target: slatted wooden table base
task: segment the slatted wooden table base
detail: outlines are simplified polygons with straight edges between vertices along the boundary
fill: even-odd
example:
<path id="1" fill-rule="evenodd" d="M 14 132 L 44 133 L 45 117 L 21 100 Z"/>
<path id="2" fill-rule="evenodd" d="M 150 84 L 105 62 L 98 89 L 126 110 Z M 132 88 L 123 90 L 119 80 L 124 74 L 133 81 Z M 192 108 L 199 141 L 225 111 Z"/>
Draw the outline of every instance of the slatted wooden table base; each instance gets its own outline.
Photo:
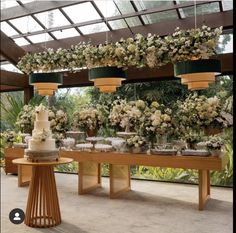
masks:
<path id="1" fill-rule="evenodd" d="M 57 161 L 47 162 L 34 163 L 36 162 L 30 162 L 25 159 L 19 159 L 13 160 L 13 163 L 24 165 L 32 165 L 32 176 L 30 184 L 27 204 L 25 216 L 25 224 L 31 227 L 37 227 L 42 228 L 53 227 L 61 223 L 61 216 L 56 185 L 54 173 L 53 166 L 65 163 L 69 163 L 73 161 L 73 159 L 61 158 Z"/>

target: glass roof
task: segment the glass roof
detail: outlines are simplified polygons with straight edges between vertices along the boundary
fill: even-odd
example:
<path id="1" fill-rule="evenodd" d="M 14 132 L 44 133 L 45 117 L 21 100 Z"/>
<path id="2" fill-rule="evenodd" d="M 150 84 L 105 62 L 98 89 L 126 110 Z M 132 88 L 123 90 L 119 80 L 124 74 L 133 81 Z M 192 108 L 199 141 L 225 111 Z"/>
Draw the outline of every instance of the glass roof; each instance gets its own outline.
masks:
<path id="1" fill-rule="evenodd" d="M 26 0 L 1 0 L 1 11 L 6 11 L 13 7 L 19 7 L 19 12 L 24 6 L 24 11 L 28 13 L 16 18 L 11 18 L 1 21 L 1 29 L 6 35 L 10 37 L 20 46 L 37 43 L 43 43 L 50 40 L 57 40 L 100 32 L 125 28 L 132 31 L 132 27 L 145 25 L 194 16 L 194 1 L 185 0 L 187 1 L 180 0 L 172 1 L 168 0 L 164 1 L 155 0 L 135 0 L 131 1 L 121 0 L 105 0 L 83 1 L 73 4 L 70 1 L 55 1 L 55 6 L 51 6 L 50 10 L 45 10 L 41 11 L 37 9 L 32 9 L 32 2 L 36 1 L 46 4 L 52 1 Z M 205 14 L 223 11 L 233 10 L 233 0 L 223 0 L 221 5 L 221 2 L 206 3 L 206 1 L 197 1 L 197 15 L 203 18 Z M 181 4 L 188 4 L 193 4 L 193 6 L 185 7 L 181 8 Z M 60 2 L 61 7 L 55 7 Z M 31 5 L 31 8 L 27 8 L 27 4 Z M 170 9 L 177 6 L 180 8 Z"/>
<path id="2" fill-rule="evenodd" d="M 82 33 L 86 35 L 87 34 L 97 33 L 98 32 L 109 31 L 109 29 L 105 23 L 99 23 L 97 24 L 93 24 L 85 26 L 79 27 L 79 29 Z"/>
<path id="3" fill-rule="evenodd" d="M 70 23 L 61 12 L 57 9 L 55 10 L 49 11 L 36 14 L 35 15 L 38 20 L 47 28 L 59 27 L 60 26 L 69 25 Z"/>
<path id="4" fill-rule="evenodd" d="M 11 20 L 10 19 L 10 23 L 11 23 L 18 29 L 23 33 L 38 31 L 44 29 L 31 17 L 33 16 L 27 16 L 19 18 Z"/>
<path id="5" fill-rule="evenodd" d="M 18 34 L 16 30 L 15 30 L 6 22 L 1 22 L 1 31 L 3 31 L 7 36 L 11 36 L 16 35 Z"/>
<path id="6" fill-rule="evenodd" d="M 17 67 L 8 62 L 1 62 L 0 65 L 0 69 L 3 70 L 14 72 L 18 73 L 22 73 Z"/>
<path id="7" fill-rule="evenodd" d="M 90 2 L 86 2 L 88 3 L 82 3 L 75 5 L 63 8 L 63 9 L 65 12 L 70 18 L 74 23 L 79 23 L 94 20 L 99 19 L 101 18 L 98 13 Z"/>

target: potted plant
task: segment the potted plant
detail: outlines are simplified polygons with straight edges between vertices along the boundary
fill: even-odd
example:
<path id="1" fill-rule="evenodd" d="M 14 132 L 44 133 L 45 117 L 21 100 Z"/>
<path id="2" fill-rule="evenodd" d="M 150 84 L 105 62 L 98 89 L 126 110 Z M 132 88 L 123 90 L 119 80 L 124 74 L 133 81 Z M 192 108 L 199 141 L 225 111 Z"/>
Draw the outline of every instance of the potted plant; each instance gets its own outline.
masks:
<path id="1" fill-rule="evenodd" d="M 208 140 L 206 142 L 206 146 L 207 148 L 210 152 L 212 156 L 217 156 L 217 157 L 222 155 L 223 151 L 224 141 L 220 136 L 213 135 L 215 136 L 209 136 Z"/>

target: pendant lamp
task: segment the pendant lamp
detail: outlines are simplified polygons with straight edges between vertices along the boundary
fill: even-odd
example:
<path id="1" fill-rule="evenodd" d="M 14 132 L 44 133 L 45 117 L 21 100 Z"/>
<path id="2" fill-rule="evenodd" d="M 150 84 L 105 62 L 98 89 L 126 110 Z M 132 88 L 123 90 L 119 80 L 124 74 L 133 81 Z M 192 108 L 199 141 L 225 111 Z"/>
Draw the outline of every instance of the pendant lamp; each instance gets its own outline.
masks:
<path id="1" fill-rule="evenodd" d="M 215 82 L 215 76 L 221 74 L 221 63 L 219 60 L 215 59 L 203 59 L 199 60 L 190 60 L 176 63 L 174 66 L 174 76 L 180 78 L 181 78 L 181 83 L 184 84 L 188 85 L 189 89 L 192 90 L 196 90 L 208 88 L 208 84 L 211 83 Z M 201 86 L 201 83 L 205 83 L 203 84 Z"/>
<path id="2" fill-rule="evenodd" d="M 58 87 L 59 84 L 60 86 L 63 82 L 63 74 L 61 73 L 34 73 L 29 75 L 29 84 L 34 86 L 35 90 L 37 91 L 39 95 L 46 96 L 50 96 L 54 94 Z"/>
<path id="3" fill-rule="evenodd" d="M 89 80 L 94 82 L 94 86 L 96 86 L 102 92 L 106 93 L 110 93 L 115 92 L 117 87 L 121 86 L 121 82 L 127 78 L 126 72 L 121 68 L 115 67 L 97 67 L 89 70 Z"/>

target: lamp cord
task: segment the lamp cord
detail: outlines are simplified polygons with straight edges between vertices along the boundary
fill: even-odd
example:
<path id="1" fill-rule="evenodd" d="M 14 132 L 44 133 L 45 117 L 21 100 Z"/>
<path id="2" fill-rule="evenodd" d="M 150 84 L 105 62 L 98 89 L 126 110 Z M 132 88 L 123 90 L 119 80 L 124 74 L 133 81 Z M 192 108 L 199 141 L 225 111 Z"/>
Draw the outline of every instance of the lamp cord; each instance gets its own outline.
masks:
<path id="1" fill-rule="evenodd" d="M 106 5 L 106 10 L 105 23 L 108 28 L 107 24 L 108 26 L 107 12 L 107 7 L 108 9 L 107 4 L 108 6 L 107 1 L 105 1 Z M 105 35 L 107 36 L 105 38 L 106 42 L 104 43 L 108 44 L 108 31 L 106 31 Z"/>
<path id="2" fill-rule="evenodd" d="M 196 0 L 194 0 L 194 9 L 195 23 L 195 30 L 197 27 L 197 11 Z"/>

